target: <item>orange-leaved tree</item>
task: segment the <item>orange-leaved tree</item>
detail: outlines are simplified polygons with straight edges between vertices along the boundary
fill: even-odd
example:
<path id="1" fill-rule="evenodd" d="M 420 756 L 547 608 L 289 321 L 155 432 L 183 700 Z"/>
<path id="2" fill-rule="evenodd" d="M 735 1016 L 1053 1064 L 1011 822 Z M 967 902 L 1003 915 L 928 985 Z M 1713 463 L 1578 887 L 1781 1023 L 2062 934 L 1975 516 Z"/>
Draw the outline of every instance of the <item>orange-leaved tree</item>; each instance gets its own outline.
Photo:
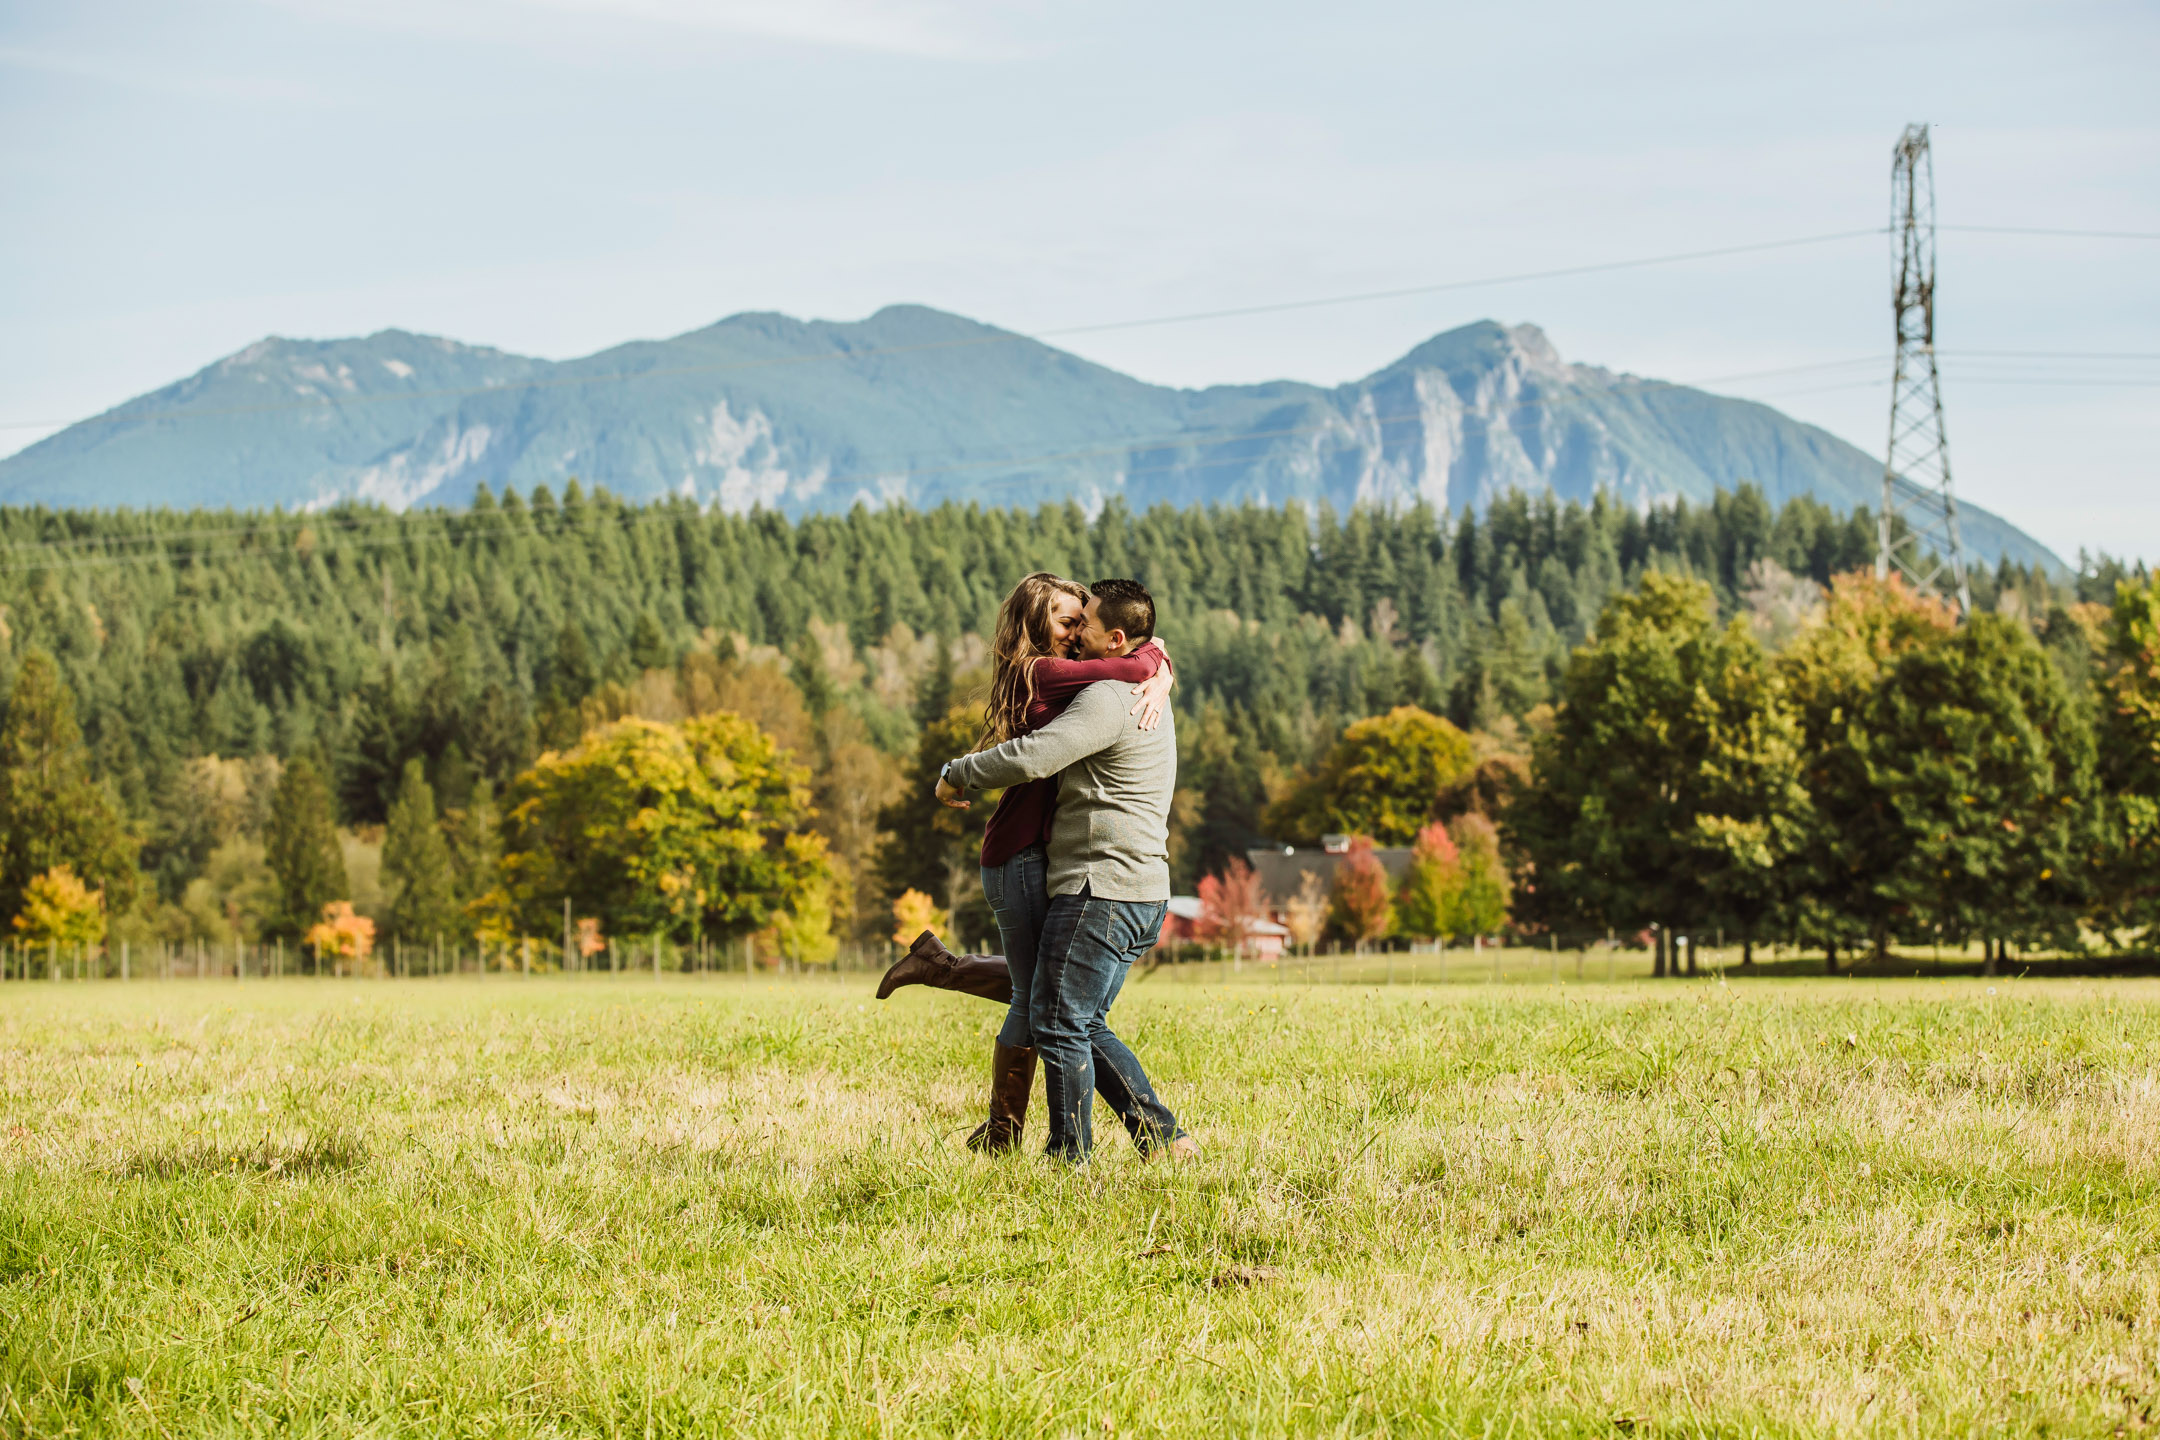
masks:
<path id="1" fill-rule="evenodd" d="M 316 954 L 318 966 L 326 959 L 342 965 L 357 965 L 367 959 L 374 949 L 375 925 L 371 918 L 355 913 L 352 902 L 340 900 L 324 905 L 322 920 L 306 932 L 305 942 Z"/>
<path id="2" fill-rule="evenodd" d="M 1336 868 L 1331 895 L 1330 928 L 1361 950 L 1368 942 L 1385 937 L 1392 929 L 1393 917 L 1387 874 L 1375 854 L 1372 839 L 1361 835 L 1352 838 L 1349 849 Z"/>
<path id="3" fill-rule="evenodd" d="M 1436 822 L 1419 830 L 1410 861 L 1397 890 L 1396 905 L 1398 927 L 1408 935 L 1429 938 L 1462 934 L 1459 918 L 1465 879 L 1459 853 L 1445 826 Z"/>

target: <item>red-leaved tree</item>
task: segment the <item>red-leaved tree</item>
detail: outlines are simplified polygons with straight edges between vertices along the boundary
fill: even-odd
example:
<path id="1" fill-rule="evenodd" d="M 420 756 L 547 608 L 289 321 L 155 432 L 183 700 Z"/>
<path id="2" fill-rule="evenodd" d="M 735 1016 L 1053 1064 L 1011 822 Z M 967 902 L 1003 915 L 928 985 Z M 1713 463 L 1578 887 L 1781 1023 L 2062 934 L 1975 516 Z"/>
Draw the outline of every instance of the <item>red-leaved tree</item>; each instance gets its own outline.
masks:
<path id="1" fill-rule="evenodd" d="M 1223 944 L 1241 955 L 1248 949 L 1257 924 L 1266 918 L 1269 898 L 1257 872 L 1242 859 L 1231 858 L 1220 876 L 1202 877 L 1198 889 L 1203 912 L 1197 929 L 1202 940 Z"/>
<path id="2" fill-rule="evenodd" d="M 1373 852 L 1373 842 L 1369 837 L 1359 836 L 1352 838 L 1349 849 L 1336 868 L 1331 897 L 1330 926 L 1339 935 L 1350 940 L 1361 951 L 1366 943 L 1387 936 L 1394 920 L 1386 872 Z"/>

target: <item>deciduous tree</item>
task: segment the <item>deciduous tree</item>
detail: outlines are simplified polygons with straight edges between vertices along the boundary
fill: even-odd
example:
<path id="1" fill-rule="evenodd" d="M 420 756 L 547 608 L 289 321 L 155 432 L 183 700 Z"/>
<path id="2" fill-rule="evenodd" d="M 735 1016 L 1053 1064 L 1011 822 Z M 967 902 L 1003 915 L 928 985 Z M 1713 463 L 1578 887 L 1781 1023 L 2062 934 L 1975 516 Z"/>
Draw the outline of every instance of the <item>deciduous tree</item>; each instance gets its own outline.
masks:
<path id="1" fill-rule="evenodd" d="M 1394 921 L 1386 871 L 1373 852 L 1373 842 L 1368 836 L 1352 837 L 1348 851 L 1337 864 L 1331 890 L 1329 928 L 1362 951 L 1366 944 L 1389 935 Z"/>
<path id="2" fill-rule="evenodd" d="M 1395 905 L 1398 929 L 1409 935 L 1430 938 L 1463 933 L 1459 918 L 1462 905 L 1464 874 L 1457 849 L 1445 826 L 1436 822 L 1421 829 L 1413 846 L 1411 860 L 1398 887 Z"/>
<path id="3" fill-rule="evenodd" d="M 95 945 L 103 938 L 107 924 L 103 892 L 86 885 L 69 867 L 61 864 L 33 878 L 25 888 L 20 909 L 11 922 L 20 940 L 28 944 Z"/>
<path id="4" fill-rule="evenodd" d="M 609 935 L 728 939 L 768 927 L 817 896 L 830 877 L 823 839 L 809 832 L 810 798 L 807 770 L 780 755 L 771 738 L 737 715 L 719 712 L 672 725 L 629 718 L 596 728 L 566 751 L 547 753 L 517 780 L 509 797 L 499 891 L 493 903 L 524 935 L 559 935 L 565 898 L 577 914 L 595 916 Z"/>
<path id="5" fill-rule="evenodd" d="M 1411 706 L 1401 706 L 1349 726 L 1322 762 L 1271 811 L 1268 822 L 1282 837 L 1309 842 L 1331 832 L 1363 834 L 1384 845 L 1407 844 L 1428 821 L 1443 790 L 1461 780 L 1474 767 L 1470 739 L 1450 721 Z"/>
<path id="6" fill-rule="evenodd" d="M 1237 954 L 1248 952 L 1259 923 L 1266 920 L 1269 898 L 1257 872 L 1242 859 L 1231 859 L 1220 874 L 1203 877 L 1197 886 L 1202 909 L 1199 938 L 1226 946 Z"/>

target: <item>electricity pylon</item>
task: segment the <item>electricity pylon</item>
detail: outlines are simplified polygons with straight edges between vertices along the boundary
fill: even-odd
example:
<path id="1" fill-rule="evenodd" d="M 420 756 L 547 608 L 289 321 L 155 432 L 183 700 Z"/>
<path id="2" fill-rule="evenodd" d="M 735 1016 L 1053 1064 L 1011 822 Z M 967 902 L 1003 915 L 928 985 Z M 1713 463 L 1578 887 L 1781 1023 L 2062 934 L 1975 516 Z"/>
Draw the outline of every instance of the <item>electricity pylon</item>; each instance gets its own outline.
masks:
<path id="1" fill-rule="evenodd" d="M 1893 298 L 1896 344 L 1888 440 L 1878 530 L 1877 579 L 1886 579 L 1894 568 L 1924 594 L 1947 594 L 1956 600 L 1962 617 L 1971 613 L 1965 558 L 1961 543 L 1942 409 L 1934 336 L 1935 212 L 1928 126 L 1908 125 L 1894 150 L 1892 223 L 1897 253 Z"/>

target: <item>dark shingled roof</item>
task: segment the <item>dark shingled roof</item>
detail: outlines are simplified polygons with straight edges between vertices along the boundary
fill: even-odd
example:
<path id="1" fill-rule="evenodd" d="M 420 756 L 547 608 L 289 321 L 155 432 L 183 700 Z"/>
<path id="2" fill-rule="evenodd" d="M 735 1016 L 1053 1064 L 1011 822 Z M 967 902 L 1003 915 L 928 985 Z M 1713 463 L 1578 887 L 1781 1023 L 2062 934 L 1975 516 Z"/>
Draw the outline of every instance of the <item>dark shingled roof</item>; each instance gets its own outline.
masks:
<path id="1" fill-rule="evenodd" d="M 1324 890 L 1332 886 L 1335 870 L 1346 855 L 1315 848 L 1279 847 L 1247 850 L 1247 859 L 1259 876 L 1268 896 L 1270 909 L 1278 909 L 1299 892 L 1304 872 L 1316 873 Z M 1398 881 L 1408 868 L 1412 853 L 1411 847 L 1376 847 L 1373 851 L 1392 883 Z"/>

